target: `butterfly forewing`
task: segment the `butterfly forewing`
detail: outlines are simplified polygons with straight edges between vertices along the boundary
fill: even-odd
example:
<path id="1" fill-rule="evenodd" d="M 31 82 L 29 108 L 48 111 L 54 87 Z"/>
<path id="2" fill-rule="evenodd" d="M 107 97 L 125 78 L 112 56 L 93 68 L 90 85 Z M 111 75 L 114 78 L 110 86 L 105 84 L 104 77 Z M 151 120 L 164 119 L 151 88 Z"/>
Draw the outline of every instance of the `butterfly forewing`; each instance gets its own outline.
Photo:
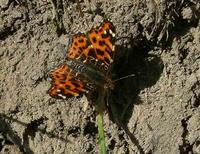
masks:
<path id="1" fill-rule="evenodd" d="M 87 55 L 89 48 L 88 50 L 89 43 L 87 38 L 85 34 L 81 33 L 77 33 L 79 34 L 75 34 L 72 38 L 72 42 L 70 46 L 67 54 L 67 58 L 72 59 L 78 59 L 82 61 L 86 60 L 87 59 Z"/>
<path id="2" fill-rule="evenodd" d="M 103 22 L 102 25 L 96 28 L 91 29 L 88 33 L 88 36 L 90 41 L 92 45 L 91 54 L 89 54 L 93 56 L 93 57 L 99 61 L 100 61 L 109 67 L 113 60 L 113 52 L 115 51 L 115 47 L 114 43 L 115 43 L 114 39 L 115 35 L 115 29 L 111 22 L 107 20 Z M 93 52 L 95 53 L 92 53 Z"/>

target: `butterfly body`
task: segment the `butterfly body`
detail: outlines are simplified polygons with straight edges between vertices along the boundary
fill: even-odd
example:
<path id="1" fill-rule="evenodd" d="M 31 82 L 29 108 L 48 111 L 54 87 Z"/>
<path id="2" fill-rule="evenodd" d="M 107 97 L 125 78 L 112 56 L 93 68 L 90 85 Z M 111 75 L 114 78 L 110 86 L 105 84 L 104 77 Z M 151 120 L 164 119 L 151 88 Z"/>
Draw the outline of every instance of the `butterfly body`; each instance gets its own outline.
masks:
<path id="1" fill-rule="evenodd" d="M 90 65 L 86 65 L 83 63 L 79 61 L 74 61 L 72 60 L 68 63 L 67 63 L 70 68 L 75 72 L 80 75 L 86 80 L 88 81 L 86 82 L 90 82 L 95 85 L 99 87 L 110 88 L 112 89 L 113 85 L 112 81 L 110 77 L 111 76 L 109 72 L 105 73 L 95 67 L 97 67 L 96 65 L 92 66 Z"/>

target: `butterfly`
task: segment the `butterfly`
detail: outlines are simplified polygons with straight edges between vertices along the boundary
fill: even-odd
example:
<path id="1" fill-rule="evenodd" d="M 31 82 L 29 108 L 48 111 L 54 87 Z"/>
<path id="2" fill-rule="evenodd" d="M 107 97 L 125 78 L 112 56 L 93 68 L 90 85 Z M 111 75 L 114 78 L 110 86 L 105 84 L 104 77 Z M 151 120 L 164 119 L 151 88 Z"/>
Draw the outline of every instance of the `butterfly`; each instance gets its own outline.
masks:
<path id="1" fill-rule="evenodd" d="M 49 95 L 56 98 L 61 98 L 66 99 L 70 97 L 77 96 L 84 94 L 88 94 L 95 91 L 107 91 L 114 88 L 114 85 L 111 77 L 113 62 L 115 51 L 115 28 L 111 21 L 107 19 L 105 19 L 100 26 L 93 28 L 85 33 L 78 33 L 72 36 L 72 40 L 69 46 L 66 58 L 66 63 L 59 66 L 54 70 L 49 73 L 49 75 L 52 79 L 52 83 L 51 87 L 48 91 Z"/>

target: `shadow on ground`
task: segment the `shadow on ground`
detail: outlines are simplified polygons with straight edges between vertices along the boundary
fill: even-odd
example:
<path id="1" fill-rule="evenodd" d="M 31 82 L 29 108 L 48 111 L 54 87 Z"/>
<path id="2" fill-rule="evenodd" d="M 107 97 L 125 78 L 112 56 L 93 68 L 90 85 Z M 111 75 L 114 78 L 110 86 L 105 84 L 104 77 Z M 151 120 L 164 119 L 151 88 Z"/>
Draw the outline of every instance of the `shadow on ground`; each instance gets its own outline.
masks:
<path id="1" fill-rule="evenodd" d="M 45 134 L 51 138 L 56 138 L 63 142 L 69 142 L 67 139 L 63 138 L 52 133 L 46 132 L 46 129 L 44 129 L 38 128 L 40 124 L 41 124 L 47 119 L 42 118 L 32 121 L 28 124 L 25 123 L 11 117 L 7 116 L 3 114 L 0 114 L 0 133 L 3 137 L 0 142 L 0 150 L 4 146 L 1 144 L 5 144 L 16 145 L 22 153 L 27 153 L 31 154 L 35 153 L 31 150 L 31 148 L 29 144 L 29 137 L 34 138 L 37 131 L 42 132 L 40 133 Z M 25 127 L 25 129 L 23 135 L 23 139 L 20 138 L 20 136 L 18 136 L 7 121 L 10 121 L 18 124 Z"/>
<path id="2" fill-rule="evenodd" d="M 109 100 L 109 107 L 110 119 L 114 122 L 121 128 L 123 129 L 130 138 L 132 142 L 136 145 L 140 153 L 145 153 L 144 152 L 138 141 L 134 135 L 129 130 L 127 126 L 128 122 L 132 115 L 133 109 L 135 104 L 139 104 L 142 103 L 138 95 L 140 91 L 146 88 L 154 85 L 158 80 L 163 70 L 163 62 L 159 57 L 149 54 L 150 47 L 139 45 L 138 46 L 130 49 L 125 48 L 121 48 L 118 50 L 122 50 L 129 55 L 122 56 L 119 61 L 125 63 L 116 63 L 114 67 L 116 77 L 119 78 L 132 74 L 135 76 L 117 81 L 115 85 L 115 89 L 111 93 Z M 140 46 L 141 48 L 137 47 Z"/>

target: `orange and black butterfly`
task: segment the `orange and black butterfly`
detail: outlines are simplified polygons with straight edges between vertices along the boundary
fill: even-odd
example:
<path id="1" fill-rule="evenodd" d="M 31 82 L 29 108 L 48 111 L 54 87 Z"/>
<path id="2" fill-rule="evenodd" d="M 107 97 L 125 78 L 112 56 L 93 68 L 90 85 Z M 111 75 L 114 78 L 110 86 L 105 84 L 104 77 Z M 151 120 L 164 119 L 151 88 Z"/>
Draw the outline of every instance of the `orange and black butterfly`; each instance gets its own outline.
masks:
<path id="1" fill-rule="evenodd" d="M 113 88 L 113 83 L 111 77 L 112 67 L 115 50 L 115 28 L 110 20 L 105 20 L 101 25 L 97 27 L 92 29 L 86 33 L 79 33 L 72 36 L 72 41 L 69 47 L 67 54 L 67 60 L 66 64 L 62 64 L 57 68 L 49 73 L 49 74 L 52 79 L 52 85 L 48 92 L 52 97 L 62 98 L 66 99 L 73 96 L 78 96 L 82 94 L 86 94 L 92 91 L 97 90 L 102 90 L 107 91 Z"/>

